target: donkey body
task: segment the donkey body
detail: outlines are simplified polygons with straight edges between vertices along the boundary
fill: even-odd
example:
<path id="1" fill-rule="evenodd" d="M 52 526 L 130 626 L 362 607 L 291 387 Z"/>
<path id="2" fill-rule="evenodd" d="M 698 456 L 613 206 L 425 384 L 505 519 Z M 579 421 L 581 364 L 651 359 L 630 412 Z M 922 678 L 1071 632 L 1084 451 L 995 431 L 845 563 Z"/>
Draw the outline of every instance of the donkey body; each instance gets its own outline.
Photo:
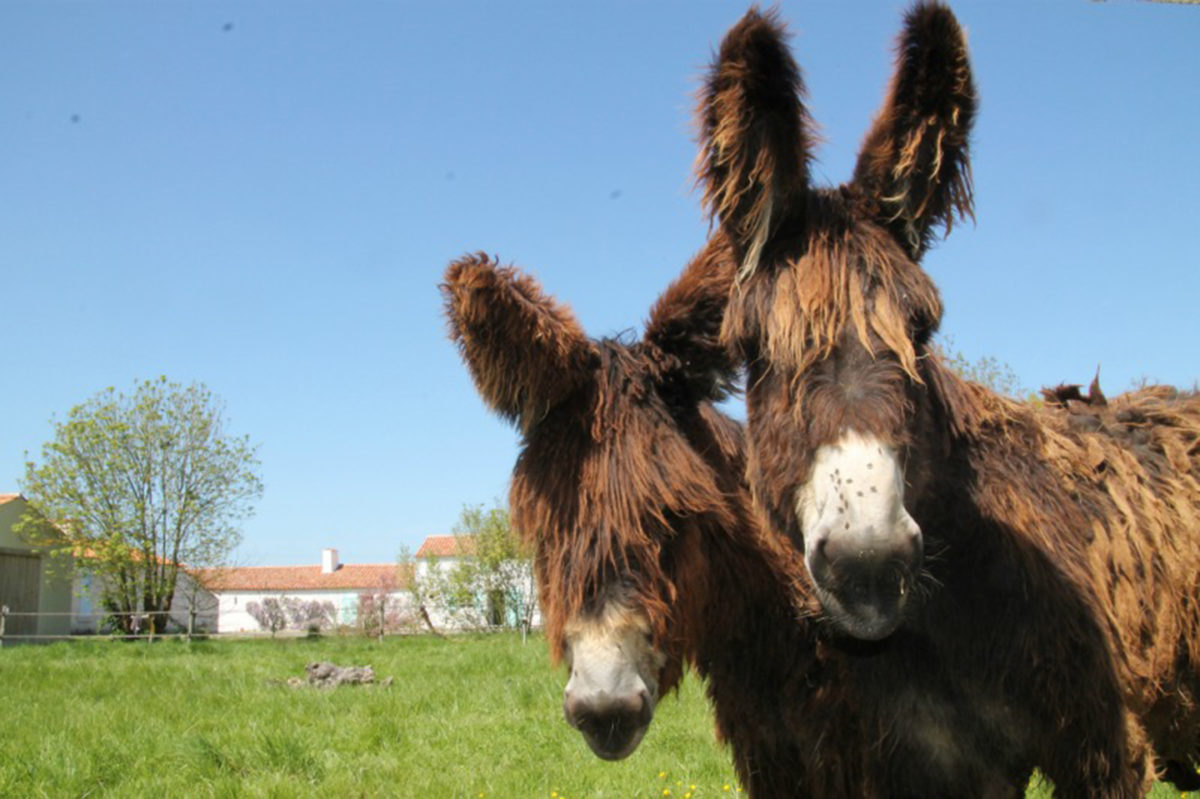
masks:
<path id="1" fill-rule="evenodd" d="M 1161 387 L 1102 402 L 1062 390 L 1044 410 L 1013 402 L 951 373 L 929 343 L 942 315 L 938 291 L 918 264 L 937 229 L 972 211 L 968 137 L 977 104 L 963 35 L 949 9 L 926 2 L 910 11 L 898 47 L 897 70 L 884 105 L 867 137 L 852 180 L 836 189 L 814 189 L 808 181 L 809 131 L 800 76 L 775 17 L 752 11 L 728 33 L 702 93 L 700 174 L 707 204 L 731 240 L 739 266 L 721 336 L 747 367 L 748 481 L 769 538 L 790 543 L 804 560 L 797 600 L 826 623 L 825 659 L 847 723 L 826 732 L 881 758 L 864 768 L 863 793 L 887 795 L 1000 795 L 1018 788 L 1036 764 L 1066 797 L 1144 795 L 1157 771 L 1183 787 L 1198 786 L 1191 762 L 1200 751 L 1200 399 Z"/>

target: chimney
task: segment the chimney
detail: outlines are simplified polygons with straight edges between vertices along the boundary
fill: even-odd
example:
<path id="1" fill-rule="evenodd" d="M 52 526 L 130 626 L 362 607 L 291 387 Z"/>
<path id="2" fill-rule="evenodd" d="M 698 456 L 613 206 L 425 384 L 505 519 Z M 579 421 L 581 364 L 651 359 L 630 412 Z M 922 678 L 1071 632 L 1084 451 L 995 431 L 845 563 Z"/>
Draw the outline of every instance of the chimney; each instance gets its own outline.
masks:
<path id="1" fill-rule="evenodd" d="M 338 570 L 340 567 L 337 550 L 332 548 L 326 548 L 322 550 L 322 574 L 330 574 Z"/>

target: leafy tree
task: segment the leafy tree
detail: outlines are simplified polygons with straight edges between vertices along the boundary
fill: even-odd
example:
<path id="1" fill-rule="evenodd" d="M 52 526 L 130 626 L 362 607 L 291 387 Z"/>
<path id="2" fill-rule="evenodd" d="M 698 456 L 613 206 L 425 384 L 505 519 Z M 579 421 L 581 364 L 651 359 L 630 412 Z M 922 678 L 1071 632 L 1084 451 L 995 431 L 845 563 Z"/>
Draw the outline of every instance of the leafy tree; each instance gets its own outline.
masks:
<path id="1" fill-rule="evenodd" d="M 165 630 L 181 564 L 217 565 L 240 543 L 239 522 L 253 514 L 253 503 L 263 492 L 255 446 L 246 438 L 227 434 L 222 403 L 203 384 L 180 385 L 161 379 L 139 383 L 129 396 L 110 387 L 70 410 L 65 421 L 54 421 L 54 438 L 42 447 L 40 465 L 28 460 L 22 487 L 32 509 L 17 525 L 17 532 L 32 543 L 75 554 L 78 566 L 94 574 L 104 607 L 121 619 L 127 633 L 136 614 L 146 614 L 151 633 Z"/>
<path id="2" fill-rule="evenodd" d="M 358 620 L 361 631 L 365 636 L 382 638 L 386 633 L 393 633 L 412 627 L 413 620 L 408 610 L 408 603 L 401 599 L 397 594 L 403 567 L 398 566 L 394 573 L 380 577 L 374 589 L 361 592 L 358 597 Z"/>
<path id="3" fill-rule="evenodd" d="M 440 635 L 433 618 L 454 628 L 482 629 L 499 626 L 522 629 L 523 637 L 529 630 L 536 607 L 536 590 L 531 557 L 517 532 L 512 529 L 507 509 L 498 503 L 486 511 L 482 505 L 464 506 L 453 531 L 457 541 L 458 561 L 452 565 L 432 556 L 419 568 L 407 547 L 402 547 L 399 557 L 400 573 L 406 575 L 408 587 L 413 599 L 411 623 Z"/>
<path id="4" fill-rule="evenodd" d="M 430 632 L 436 635 L 442 634 L 435 625 L 430 612 L 445 606 L 446 584 L 445 574 L 438 566 L 438 558 L 429 558 L 428 571 L 423 572 L 417 568 L 416 561 L 408 545 L 402 545 L 397 558 L 397 574 L 408 575 L 408 587 L 413 599 L 414 616 L 412 620 L 412 627 L 423 626 Z"/>
<path id="5" fill-rule="evenodd" d="M 525 635 L 531 624 L 536 601 L 536 590 L 531 557 L 517 532 L 512 528 L 507 508 L 497 503 L 486 511 L 482 505 L 464 506 L 453 532 L 459 540 L 459 551 L 470 555 L 461 559 L 451 574 L 453 589 L 458 601 L 472 608 L 485 626 L 503 626 L 520 628 Z"/>
<path id="6" fill-rule="evenodd" d="M 413 627 L 413 621 L 401 600 L 390 592 L 383 590 L 361 592 L 358 597 L 358 620 L 363 636 L 382 638 L 386 634 L 399 632 Z"/>

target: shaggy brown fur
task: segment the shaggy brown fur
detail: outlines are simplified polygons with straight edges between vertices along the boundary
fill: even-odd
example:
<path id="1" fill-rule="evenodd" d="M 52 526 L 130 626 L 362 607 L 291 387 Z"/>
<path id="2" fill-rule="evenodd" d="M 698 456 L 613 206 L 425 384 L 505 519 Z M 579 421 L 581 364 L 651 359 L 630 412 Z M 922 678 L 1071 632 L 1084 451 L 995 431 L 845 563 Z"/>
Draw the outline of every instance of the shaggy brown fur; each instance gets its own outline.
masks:
<path id="1" fill-rule="evenodd" d="M 669 655 L 659 680 L 663 693 L 676 685 L 686 662 L 706 677 L 720 735 L 730 743 L 740 778 L 754 796 L 793 796 L 804 792 L 806 763 L 791 716 L 811 692 L 816 647 L 807 622 L 796 621 L 790 597 L 793 590 L 778 566 L 795 561 L 786 547 L 766 551 L 751 518 L 749 495 L 742 481 L 744 448 L 741 427 L 712 408 L 710 401 L 723 395 L 730 366 L 717 335 L 735 264 L 729 246 L 718 236 L 656 303 L 641 342 L 579 339 L 569 312 L 543 295 L 531 280 L 478 255 L 451 264 L 443 288 L 452 334 L 486 402 L 503 414 L 526 383 L 525 371 L 539 376 L 538 387 L 557 384 L 549 375 L 563 363 L 583 365 L 556 403 L 524 396 L 520 407 L 539 409 L 535 418 L 517 417 L 525 436 L 514 472 L 510 500 L 514 522 L 534 547 L 540 597 L 553 657 L 562 655 L 564 627 L 602 602 L 615 586 L 634 593 L 634 606 L 649 615 L 657 648 Z M 553 318 L 559 340 L 535 340 L 526 333 Z"/>
<path id="2" fill-rule="evenodd" d="M 648 612 L 657 640 L 667 644 L 667 616 L 675 593 L 662 568 L 661 545 L 677 518 L 707 518 L 725 528 L 734 525 L 718 484 L 671 417 L 680 408 L 694 416 L 699 399 L 723 395 L 727 360 L 718 338 L 719 320 L 730 281 L 728 248 L 720 237 L 697 257 L 688 279 L 677 282 L 656 305 L 643 341 L 633 344 L 584 337 L 570 312 L 541 293 L 533 280 L 477 254 L 450 265 L 443 288 L 452 333 L 482 395 L 495 410 L 520 424 L 525 439 L 514 473 L 510 502 L 516 527 L 528 535 L 537 552 L 537 569 L 549 641 L 556 658 L 561 650 L 563 624 L 599 601 L 609 580 L 627 577 L 640 605 Z M 714 321 L 707 326 L 681 324 L 706 312 Z"/>
<path id="3" fill-rule="evenodd" d="M 752 11 L 728 36 L 701 100 L 701 175 L 710 209 L 729 233 L 744 268 L 731 296 L 722 336 L 748 366 L 749 482 L 770 536 L 804 546 L 794 502 L 816 449 L 852 429 L 900 448 L 905 465 L 905 504 L 926 538 L 924 601 L 912 603 L 902 628 L 883 642 L 868 644 L 830 638 L 820 660 L 837 673 L 838 711 L 820 746 L 855 753 L 862 795 L 1016 795 L 1035 764 L 1068 796 L 1144 795 L 1156 771 L 1184 786 L 1196 779 L 1188 763 L 1200 755 L 1200 606 L 1200 400 L 1155 387 L 1105 401 L 1097 385 L 1087 398 L 1066 387 L 1051 392 L 1052 407 L 1039 410 L 1007 400 L 950 372 L 927 344 L 942 314 L 936 289 L 917 263 L 938 228 L 971 211 L 967 141 L 975 103 L 964 38 L 951 12 L 936 3 L 921 3 L 908 14 L 898 50 L 897 73 L 850 182 L 833 191 L 807 187 L 807 171 L 721 170 L 713 162 L 804 165 L 790 143 L 773 155 L 760 152 L 806 126 L 781 25 Z M 811 592 L 801 590 L 798 602 L 819 615 Z M 730 74 L 753 90 L 735 91 L 722 79 Z M 713 131 L 735 131 L 716 145 Z M 769 231 L 760 241 L 745 231 Z"/>
<path id="4" fill-rule="evenodd" d="M 742 430 L 707 402 L 724 391 L 715 376 L 730 370 L 714 337 L 735 261 L 720 243 L 709 247 L 655 306 L 645 337 L 638 343 L 586 340 L 587 354 L 566 359 L 589 365 L 576 391 L 527 425 L 510 498 L 515 517 L 535 548 L 540 589 L 552 650 L 561 651 L 563 627 L 618 586 L 636 588 L 638 608 L 651 615 L 659 648 L 670 654 L 660 679 L 666 691 L 689 662 L 706 678 L 720 736 L 730 744 L 740 779 L 755 797 L 1018 795 L 1034 759 L 1030 754 L 997 758 L 991 740 L 1022 739 L 1031 712 L 1024 706 L 1009 708 L 990 681 L 1029 680 L 1027 672 L 1011 673 L 1004 659 L 979 669 L 979 652 L 1001 652 L 1010 645 L 1008 617 L 1031 630 L 1026 647 L 1045 653 L 1050 642 L 1035 624 L 1048 590 L 1020 603 L 987 607 L 993 595 L 963 603 L 949 589 L 930 603 L 944 603 L 937 621 L 965 637 L 983 617 L 999 622 L 974 632 L 970 647 L 938 652 L 939 637 L 914 625 L 883 646 L 855 647 L 825 633 L 817 622 L 796 617 L 792 602 L 803 567 L 795 552 L 755 526 L 744 475 Z M 479 387 L 491 387 L 489 360 L 508 343 L 532 360 L 562 347 L 530 346 L 526 335 L 480 343 L 481 330 L 521 332 L 546 314 L 569 320 L 569 315 L 518 273 L 475 255 L 450 266 L 444 290 L 453 334 Z M 979 403 L 963 399 L 957 418 L 977 429 L 993 418 L 1008 422 L 1029 410 L 1002 401 L 987 414 L 965 412 Z M 1020 552 L 1031 564 L 1000 571 L 999 581 L 1051 566 L 1034 547 Z M 937 759 L 947 746 L 978 748 L 987 755 L 965 765 Z M 972 556 L 990 563 L 998 536 L 982 533 Z M 1049 671 L 1037 688 L 1064 694 L 1062 676 Z M 1080 731 L 1064 724 L 1060 739 L 1073 750 Z M 1069 587 L 1059 586 L 1065 606 L 1080 605 Z M 509 292 L 539 299 L 533 304 L 506 302 Z M 1078 613 L 1084 633 L 1099 636 L 1086 613 Z M 949 373 L 925 372 L 929 382 L 950 380 Z M 524 322 L 490 317 L 530 313 Z M 511 386 L 502 386 L 496 396 L 511 397 Z M 1060 644 L 1070 651 L 1077 645 L 1069 636 Z M 980 390 L 964 384 L 966 396 Z"/>

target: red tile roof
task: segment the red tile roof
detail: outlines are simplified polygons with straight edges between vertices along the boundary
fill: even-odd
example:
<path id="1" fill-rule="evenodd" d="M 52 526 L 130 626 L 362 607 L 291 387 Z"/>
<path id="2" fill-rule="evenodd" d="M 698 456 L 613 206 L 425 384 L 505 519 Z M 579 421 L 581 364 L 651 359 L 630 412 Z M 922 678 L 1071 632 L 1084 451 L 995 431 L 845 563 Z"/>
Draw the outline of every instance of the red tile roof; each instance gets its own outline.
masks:
<path id="1" fill-rule="evenodd" d="M 20 493 L 0 493 L 0 505 L 1 505 L 21 497 Z"/>
<path id="2" fill-rule="evenodd" d="M 343 564 L 333 573 L 323 574 L 320 566 L 282 566 L 244 567 L 224 569 L 204 569 L 193 572 L 205 587 L 213 591 L 258 591 L 335 590 L 378 590 L 386 585 L 389 590 L 400 590 L 408 588 L 411 580 L 411 569 L 404 569 L 394 564 Z"/>
<path id="3" fill-rule="evenodd" d="M 433 535 L 425 538 L 414 558 L 443 557 L 455 557 L 474 554 L 475 536 L 467 535 L 458 536 L 453 535 Z"/>
<path id="4" fill-rule="evenodd" d="M 72 548 L 72 554 L 77 558 L 85 562 L 93 560 L 108 561 L 109 558 L 115 557 L 116 552 L 99 552 L 89 547 L 79 545 Z M 140 562 L 143 558 L 142 552 L 131 547 L 127 547 L 130 559 L 135 562 Z M 170 564 L 170 560 L 160 555 L 155 557 L 155 562 L 166 565 Z M 186 563 L 175 564 L 180 568 L 186 569 Z"/>

